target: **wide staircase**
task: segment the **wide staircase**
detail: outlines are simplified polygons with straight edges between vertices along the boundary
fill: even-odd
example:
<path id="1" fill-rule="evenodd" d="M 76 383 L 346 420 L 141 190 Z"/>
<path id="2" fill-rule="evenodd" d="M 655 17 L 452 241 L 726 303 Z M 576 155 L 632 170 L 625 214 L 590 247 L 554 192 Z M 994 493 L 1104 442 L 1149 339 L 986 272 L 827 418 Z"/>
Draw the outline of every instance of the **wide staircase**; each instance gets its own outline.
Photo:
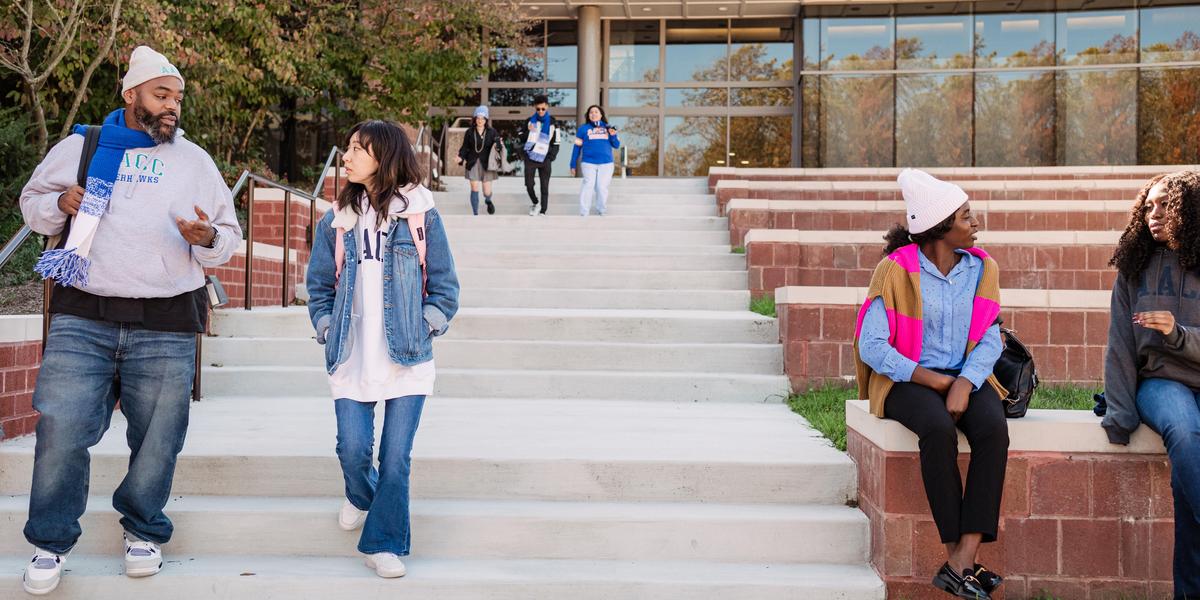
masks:
<path id="1" fill-rule="evenodd" d="M 843 599 L 883 599 L 883 584 L 867 563 L 870 547 L 868 520 L 853 506 L 857 487 L 855 466 L 781 403 L 787 389 L 776 320 L 749 312 L 746 257 L 729 252 L 729 230 L 703 180 L 614 180 L 608 216 L 576 217 L 578 180 L 554 180 L 549 217 L 528 217 L 528 202 L 518 180 L 497 181 L 497 215 L 470 216 L 464 181 L 456 180 L 436 199 L 445 219 L 463 288 L 461 309 L 448 334 L 436 342 L 437 394 L 428 401 L 415 445 L 412 489 L 413 551 L 404 580 L 381 580 L 365 567 L 355 549 L 358 533 L 342 532 L 334 521 L 342 499 L 342 479 L 334 452 L 335 423 L 319 348 L 303 307 L 218 311 L 204 351 L 204 399 L 195 405 L 167 511 L 177 526 L 161 574 L 132 581 L 121 575 L 121 535 L 109 496 L 125 472 L 124 424 L 120 417 L 93 453 L 91 499 L 81 538 L 56 597 L 95 600 L 131 598 L 304 598 Z M 0 598 L 21 597 L 18 574 L 30 554 L 20 531 L 26 516 L 34 440 L 29 437 L 0 445 L 0 556 L 14 576 L 0 580 Z"/>

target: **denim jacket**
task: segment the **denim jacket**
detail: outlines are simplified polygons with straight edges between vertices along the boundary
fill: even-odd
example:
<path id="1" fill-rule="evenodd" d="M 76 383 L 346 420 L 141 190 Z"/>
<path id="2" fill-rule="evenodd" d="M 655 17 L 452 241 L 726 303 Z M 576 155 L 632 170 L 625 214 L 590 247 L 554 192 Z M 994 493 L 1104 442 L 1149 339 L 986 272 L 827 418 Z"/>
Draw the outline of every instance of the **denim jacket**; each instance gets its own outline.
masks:
<path id="1" fill-rule="evenodd" d="M 383 307 L 389 358 L 399 364 L 409 367 L 432 359 L 432 338 L 444 334 L 458 309 L 459 283 L 444 226 L 436 209 L 431 209 L 425 214 L 427 237 L 426 271 L 428 276 L 425 296 L 422 302 L 422 277 L 417 251 L 408 228 L 402 219 L 392 219 L 387 237 L 383 265 L 385 292 Z M 349 339 L 352 302 L 357 271 L 352 259 L 347 261 L 339 279 L 336 275 L 334 254 L 336 230 L 331 227 L 335 212 L 332 208 L 323 217 L 317 227 L 305 285 L 309 295 L 308 312 L 319 337 L 323 319 L 329 316 L 325 347 L 327 373 L 331 374 L 349 358 L 353 340 Z M 356 237 L 351 229 L 343 237 L 347 257 L 357 257 Z"/>

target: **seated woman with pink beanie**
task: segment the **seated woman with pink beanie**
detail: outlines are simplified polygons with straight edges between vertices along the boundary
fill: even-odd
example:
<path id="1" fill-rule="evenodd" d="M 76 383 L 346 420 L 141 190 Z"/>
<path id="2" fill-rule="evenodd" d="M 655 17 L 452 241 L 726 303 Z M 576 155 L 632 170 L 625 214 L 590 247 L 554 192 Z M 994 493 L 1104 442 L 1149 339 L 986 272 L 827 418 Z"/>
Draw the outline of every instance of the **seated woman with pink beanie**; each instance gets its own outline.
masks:
<path id="1" fill-rule="evenodd" d="M 1002 350 L 998 321 L 1000 307 L 997 263 L 974 245 L 978 226 L 963 189 L 918 170 L 906 169 L 897 177 L 905 200 L 905 226 L 897 224 L 886 235 L 885 257 L 876 268 L 858 318 L 855 341 L 859 395 L 869 399 L 872 415 L 897 421 L 918 435 L 922 476 L 926 495 L 948 559 L 933 579 L 933 585 L 959 598 L 987 599 L 1003 579 L 975 562 L 979 545 L 996 541 L 1007 460 L 1008 432 L 1001 399 L 1007 395 L 991 373 Z M 962 431 L 972 447 L 965 492 L 958 467 L 958 430 Z"/>

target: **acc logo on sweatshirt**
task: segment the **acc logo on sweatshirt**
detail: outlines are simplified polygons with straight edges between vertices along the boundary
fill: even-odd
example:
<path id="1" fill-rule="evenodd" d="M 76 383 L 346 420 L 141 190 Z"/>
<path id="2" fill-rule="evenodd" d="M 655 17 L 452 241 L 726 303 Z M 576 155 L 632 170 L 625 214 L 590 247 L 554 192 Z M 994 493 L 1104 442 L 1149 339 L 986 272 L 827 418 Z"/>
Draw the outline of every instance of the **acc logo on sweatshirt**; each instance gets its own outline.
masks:
<path id="1" fill-rule="evenodd" d="M 607 130 L 603 128 L 598 128 L 594 127 L 588 130 L 588 140 L 607 140 L 609 137 Z"/>
<path id="2" fill-rule="evenodd" d="M 118 174 L 116 181 L 131 183 L 146 183 L 157 184 L 165 172 L 165 162 L 158 158 L 152 158 L 144 153 L 134 153 L 127 151 L 124 154 L 121 166 L 122 169 L 135 169 L 141 173 L 137 175 L 126 173 Z"/>

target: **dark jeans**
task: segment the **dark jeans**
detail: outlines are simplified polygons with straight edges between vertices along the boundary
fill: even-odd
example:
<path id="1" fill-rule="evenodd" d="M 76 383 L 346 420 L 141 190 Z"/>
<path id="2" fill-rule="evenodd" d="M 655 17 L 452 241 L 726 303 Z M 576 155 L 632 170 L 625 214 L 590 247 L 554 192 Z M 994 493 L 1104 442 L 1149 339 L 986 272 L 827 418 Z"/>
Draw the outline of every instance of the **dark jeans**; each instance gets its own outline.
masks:
<path id="1" fill-rule="evenodd" d="M 82 532 L 79 522 L 87 503 L 90 473 L 90 448 L 99 442 L 108 427 L 115 401 L 114 381 L 119 378 L 121 409 L 128 421 L 127 442 L 131 451 L 128 473 L 113 495 L 113 506 L 122 515 L 121 526 L 140 539 L 161 544 L 169 541 L 174 527 L 162 510 L 168 499 L 178 454 L 184 445 L 195 364 L 196 337 L 194 333 L 159 332 L 113 323 L 60 314 L 53 318 L 32 404 L 42 414 L 36 428 L 35 458 L 28 519 L 23 533 L 31 545 L 61 554 L 72 549 Z"/>
<path id="2" fill-rule="evenodd" d="M 919 384 L 906 382 L 895 384 L 885 402 L 885 416 L 899 422 L 916 434 L 919 439 L 921 471 L 926 494 L 942 543 L 958 543 L 963 534 L 980 533 L 985 543 L 996 541 L 1009 442 L 1007 424 L 1000 399 L 995 389 L 986 383 L 970 396 L 967 409 L 956 424 L 946 409 L 945 398 L 935 391 Z M 971 450 L 965 493 L 957 462 L 958 453 L 957 429 L 961 429 L 969 442 Z"/>
<path id="3" fill-rule="evenodd" d="M 378 459 L 379 468 L 375 467 L 373 458 L 375 402 L 365 403 L 343 398 L 334 401 L 337 420 L 337 440 L 336 451 L 343 471 L 346 497 L 358 510 L 369 510 L 357 549 L 366 554 L 390 552 L 400 556 L 408 556 L 411 545 L 409 487 L 411 468 L 411 451 L 425 400 L 425 396 L 408 396 L 385 401 L 385 414 Z"/>
<path id="4" fill-rule="evenodd" d="M 534 183 L 535 170 L 540 181 L 541 201 L 540 213 L 546 213 L 548 205 L 549 195 L 549 186 L 551 165 L 551 161 L 547 160 L 543 162 L 535 162 L 526 158 L 524 161 L 524 168 L 525 184 L 531 203 L 537 204 L 539 200 L 535 192 Z"/>
<path id="5" fill-rule="evenodd" d="M 1136 405 L 1142 420 L 1162 437 L 1171 467 L 1171 480 L 1174 502 L 1175 543 L 1174 548 L 1174 592 L 1176 598 L 1200 598 L 1200 471 L 1200 396 L 1183 384 L 1169 379 L 1149 378 L 1140 382 L 1136 398 Z"/>

